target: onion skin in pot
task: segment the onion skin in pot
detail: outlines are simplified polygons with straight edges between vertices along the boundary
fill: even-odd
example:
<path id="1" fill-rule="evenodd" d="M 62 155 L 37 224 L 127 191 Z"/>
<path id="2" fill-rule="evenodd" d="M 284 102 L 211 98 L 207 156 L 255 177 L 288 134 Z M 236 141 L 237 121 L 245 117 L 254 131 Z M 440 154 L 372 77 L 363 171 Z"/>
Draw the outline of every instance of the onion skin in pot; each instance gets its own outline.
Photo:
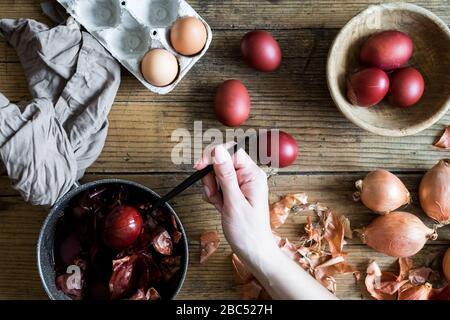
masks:
<path id="1" fill-rule="evenodd" d="M 354 195 L 354 200 L 357 201 L 361 200 L 361 201 L 366 207 L 379 214 L 385 214 L 393 211 L 404 205 L 410 204 L 410 193 L 400 179 L 388 171 L 379 169 L 370 173 L 362 180 L 358 180 L 355 184 L 358 191 Z"/>
<path id="2" fill-rule="evenodd" d="M 414 255 L 421 250 L 428 240 L 434 240 L 438 237 L 436 231 L 425 226 L 421 220 L 415 215 L 405 212 L 392 212 L 390 214 L 378 217 L 368 226 L 362 230 L 360 235 L 362 242 L 377 251 L 393 257 L 406 258 Z"/>
<path id="3" fill-rule="evenodd" d="M 422 208 L 429 217 L 444 225 L 449 224 L 450 222 L 450 160 L 442 160 L 425 174 L 420 184 L 419 191 L 419 197 Z"/>
<path id="4" fill-rule="evenodd" d="M 449 247 L 446 252 L 443 259 L 443 273 L 448 281 L 450 281 L 450 247 Z"/>

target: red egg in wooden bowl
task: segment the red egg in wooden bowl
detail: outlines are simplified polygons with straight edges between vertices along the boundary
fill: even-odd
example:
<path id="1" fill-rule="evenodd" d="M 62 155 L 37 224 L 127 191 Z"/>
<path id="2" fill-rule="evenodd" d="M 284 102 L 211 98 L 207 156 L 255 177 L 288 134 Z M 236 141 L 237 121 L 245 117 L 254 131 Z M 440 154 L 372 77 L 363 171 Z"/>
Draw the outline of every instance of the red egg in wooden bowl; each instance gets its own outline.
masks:
<path id="1" fill-rule="evenodd" d="M 368 131 L 379 135 L 395 137 L 413 135 L 425 130 L 441 119 L 446 113 L 450 106 L 450 29 L 441 19 L 431 12 L 421 7 L 405 3 L 391 3 L 371 6 L 350 20 L 342 29 L 337 36 L 330 50 L 327 65 L 327 80 L 330 93 L 337 107 L 351 122 Z M 368 39 L 374 35 L 387 30 L 395 30 L 406 34 L 413 42 L 413 56 L 401 67 L 412 67 L 418 70 L 424 79 L 424 93 L 418 102 L 406 108 L 395 106 L 388 101 L 387 97 L 374 106 L 366 107 L 352 104 L 347 97 L 348 81 L 351 75 L 360 70 L 369 67 L 361 58 L 361 50 Z M 391 70 L 386 70 L 387 74 L 391 77 Z"/>

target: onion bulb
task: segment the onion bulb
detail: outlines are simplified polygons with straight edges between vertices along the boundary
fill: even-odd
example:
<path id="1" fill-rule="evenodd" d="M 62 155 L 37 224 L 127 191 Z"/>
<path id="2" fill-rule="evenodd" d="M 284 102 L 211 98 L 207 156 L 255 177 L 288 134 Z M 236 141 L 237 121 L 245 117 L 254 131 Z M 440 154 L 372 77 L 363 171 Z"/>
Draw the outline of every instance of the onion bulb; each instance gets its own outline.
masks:
<path id="1" fill-rule="evenodd" d="M 428 240 L 434 240 L 438 237 L 436 231 L 427 227 L 423 223 L 417 216 L 406 212 L 392 212 L 390 214 L 378 217 L 369 225 L 363 229 L 360 235 L 362 242 L 377 251 L 393 257 L 403 258 L 412 256 L 421 250 Z"/>
<path id="2" fill-rule="evenodd" d="M 372 172 L 367 175 L 364 180 L 359 180 L 354 184 L 358 190 L 354 195 L 354 200 L 357 201 L 361 200 L 364 205 L 375 212 L 381 214 L 385 214 L 393 211 L 404 205 L 410 204 L 410 193 L 400 179 L 388 171 L 379 169 Z"/>
<path id="3" fill-rule="evenodd" d="M 450 160 L 442 160 L 425 174 L 420 184 L 419 191 L 419 197 L 422 208 L 427 214 L 428 216 L 442 224 L 450 224 Z"/>
<path id="4" fill-rule="evenodd" d="M 450 281 L 450 248 L 448 248 L 444 256 L 443 261 L 443 272 L 447 280 Z"/>

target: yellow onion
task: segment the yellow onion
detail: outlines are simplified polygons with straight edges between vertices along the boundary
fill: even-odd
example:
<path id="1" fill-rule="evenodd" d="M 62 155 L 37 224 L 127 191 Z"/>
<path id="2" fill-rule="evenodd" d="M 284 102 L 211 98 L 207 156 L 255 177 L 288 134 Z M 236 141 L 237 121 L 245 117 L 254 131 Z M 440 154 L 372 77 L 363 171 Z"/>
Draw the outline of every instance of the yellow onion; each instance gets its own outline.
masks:
<path id="1" fill-rule="evenodd" d="M 429 300 L 430 294 L 432 290 L 432 285 L 428 283 L 426 283 L 421 285 L 408 287 L 405 289 L 399 291 L 398 300 Z"/>
<path id="2" fill-rule="evenodd" d="M 392 213 L 378 217 L 369 225 L 363 229 L 360 235 L 362 241 L 370 247 L 377 251 L 393 257 L 408 257 L 412 256 L 421 250 L 425 244 L 427 240 L 434 240 L 438 237 L 436 231 L 425 226 L 419 218 L 412 214 L 405 212 L 392 212 Z"/>
<path id="3" fill-rule="evenodd" d="M 443 261 L 443 272 L 447 280 L 450 281 L 450 248 L 448 248 L 444 256 Z"/>
<path id="4" fill-rule="evenodd" d="M 379 169 L 369 173 L 363 180 L 359 180 L 354 184 L 358 190 L 354 195 L 355 202 L 361 200 L 364 205 L 375 212 L 381 214 L 385 214 L 393 211 L 404 205 L 410 204 L 410 193 L 400 179 L 388 171 Z"/>
<path id="5" fill-rule="evenodd" d="M 419 191 L 419 195 L 421 206 L 428 216 L 442 224 L 450 224 L 450 160 L 442 160 L 425 174 L 420 184 Z"/>

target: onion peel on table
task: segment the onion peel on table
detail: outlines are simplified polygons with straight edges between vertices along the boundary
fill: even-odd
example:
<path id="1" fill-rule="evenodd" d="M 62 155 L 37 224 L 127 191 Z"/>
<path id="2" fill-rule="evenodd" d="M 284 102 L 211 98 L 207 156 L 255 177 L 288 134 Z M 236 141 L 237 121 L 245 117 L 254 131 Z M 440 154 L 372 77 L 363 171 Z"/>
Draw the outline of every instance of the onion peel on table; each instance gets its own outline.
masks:
<path id="1" fill-rule="evenodd" d="M 270 221 L 272 229 L 274 230 L 278 228 L 285 223 L 287 218 L 291 212 L 295 212 L 299 206 L 307 204 L 307 197 L 305 193 L 299 193 L 297 194 L 290 194 L 286 196 L 281 198 L 279 201 L 274 203 L 270 205 Z"/>
<path id="2" fill-rule="evenodd" d="M 245 284 L 241 285 L 242 299 L 247 300 L 254 300 L 259 299 L 259 297 L 263 289 L 263 288 L 260 283 L 256 280 L 251 280 L 251 281 Z"/>
<path id="3" fill-rule="evenodd" d="M 443 134 L 442 135 L 433 145 L 438 148 L 446 150 L 450 150 L 450 125 L 448 126 L 447 126 Z"/>
<path id="4" fill-rule="evenodd" d="M 200 237 L 201 252 L 200 257 L 200 262 L 201 264 L 205 263 L 208 259 L 218 248 L 220 244 L 220 239 L 218 233 L 215 231 L 208 231 L 203 233 Z"/>
<path id="5" fill-rule="evenodd" d="M 129 299 L 132 300 L 161 300 L 161 297 L 157 290 L 154 288 L 152 287 L 148 289 L 146 293 L 145 292 L 143 289 L 138 289 L 138 291 Z"/>
<path id="6" fill-rule="evenodd" d="M 369 265 L 367 269 L 367 275 L 365 279 L 365 283 L 367 290 L 374 299 L 381 300 L 396 300 L 398 291 L 402 286 L 408 282 L 408 280 L 399 279 L 400 277 L 390 272 L 385 272 L 380 269 L 376 261 L 372 261 Z"/>
<path id="7" fill-rule="evenodd" d="M 254 279 L 254 277 L 250 272 L 245 264 L 239 259 L 237 255 L 233 253 L 232 256 L 232 262 L 233 268 L 234 280 L 236 284 L 243 284 L 241 285 L 248 283 Z"/>
<path id="8" fill-rule="evenodd" d="M 296 214 L 306 211 L 313 211 L 318 218 L 318 223 L 313 223 L 311 216 L 307 216 L 307 222 L 304 228 L 304 234 L 295 243 L 273 232 L 274 240 L 282 251 L 302 268 L 307 271 L 332 293 L 336 292 L 336 281 L 334 277 L 339 274 L 353 274 L 358 281 L 360 274 L 356 267 L 345 261 L 347 255 L 344 251 L 345 238 L 352 238 L 352 232 L 349 220 L 345 217 L 335 213 L 319 203 L 308 203 L 307 197 L 305 193 L 289 194 L 270 206 L 270 214 L 272 230 L 279 228 L 287 219 L 290 213 Z M 270 297 L 239 258 L 233 253 L 232 258 L 233 272 L 235 276 L 235 283 L 240 286 L 245 299 L 270 299 Z"/>
<path id="9" fill-rule="evenodd" d="M 381 300 L 429 300 L 433 299 L 440 300 L 446 300 L 450 299 L 450 286 L 447 282 L 440 288 L 433 288 L 432 282 L 439 283 L 439 274 L 435 271 L 426 267 L 420 267 L 413 270 L 413 264 L 411 258 L 401 258 L 398 260 L 400 267 L 400 271 L 398 276 L 390 272 L 381 271 L 376 261 L 372 261 L 367 268 L 367 275 L 365 279 L 365 283 L 367 290 L 374 299 Z"/>

